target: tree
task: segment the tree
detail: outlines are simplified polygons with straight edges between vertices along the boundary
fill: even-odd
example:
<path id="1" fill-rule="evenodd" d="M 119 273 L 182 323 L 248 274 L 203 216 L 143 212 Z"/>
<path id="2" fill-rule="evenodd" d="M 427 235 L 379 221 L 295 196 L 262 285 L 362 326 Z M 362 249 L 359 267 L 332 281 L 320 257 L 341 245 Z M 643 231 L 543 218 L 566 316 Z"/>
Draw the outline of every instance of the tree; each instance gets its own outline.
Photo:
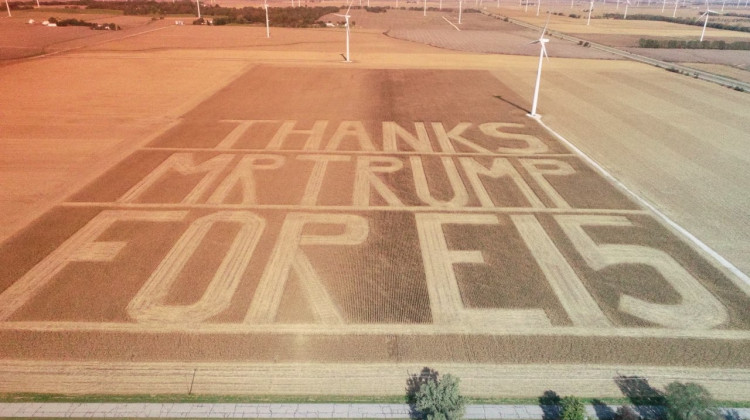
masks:
<path id="1" fill-rule="evenodd" d="M 429 420 L 448 420 L 461 419 L 463 415 L 466 402 L 465 397 L 461 396 L 459 390 L 459 379 L 449 374 L 445 374 L 441 379 L 432 378 L 423 383 L 420 387 L 416 395 L 416 408 L 421 413 Z"/>
<path id="2" fill-rule="evenodd" d="M 574 396 L 566 396 L 561 399 L 561 420 L 585 420 L 585 410 L 583 402 L 578 398 Z"/>
<path id="3" fill-rule="evenodd" d="M 695 383 L 688 383 L 672 382 L 665 387 L 665 397 L 667 409 L 667 416 L 668 420 L 717 420 L 721 418 L 721 415 L 712 396 L 704 387 Z"/>

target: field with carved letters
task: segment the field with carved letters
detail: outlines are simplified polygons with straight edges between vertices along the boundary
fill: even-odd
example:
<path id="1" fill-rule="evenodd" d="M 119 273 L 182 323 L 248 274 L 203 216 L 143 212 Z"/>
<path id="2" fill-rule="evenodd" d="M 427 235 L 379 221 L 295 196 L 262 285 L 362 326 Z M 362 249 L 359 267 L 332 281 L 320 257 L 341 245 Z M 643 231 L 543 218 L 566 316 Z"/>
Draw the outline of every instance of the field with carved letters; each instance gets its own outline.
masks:
<path id="1" fill-rule="evenodd" d="M 245 65 L 217 89 L 168 123 L 154 119 L 160 135 L 127 134 L 142 140 L 138 146 L 0 244 L 0 391 L 147 393 L 401 394 L 408 376 L 425 366 L 460 375 L 465 393 L 480 396 L 538 396 L 545 390 L 596 396 L 622 396 L 613 380 L 618 375 L 642 375 L 658 385 L 675 379 L 703 382 L 720 397 L 742 399 L 750 388 L 750 299 L 742 282 L 722 269 L 599 173 L 517 105 L 525 102 L 489 71 L 449 69 L 265 62 Z M 79 118 L 114 118 L 106 113 Z"/>

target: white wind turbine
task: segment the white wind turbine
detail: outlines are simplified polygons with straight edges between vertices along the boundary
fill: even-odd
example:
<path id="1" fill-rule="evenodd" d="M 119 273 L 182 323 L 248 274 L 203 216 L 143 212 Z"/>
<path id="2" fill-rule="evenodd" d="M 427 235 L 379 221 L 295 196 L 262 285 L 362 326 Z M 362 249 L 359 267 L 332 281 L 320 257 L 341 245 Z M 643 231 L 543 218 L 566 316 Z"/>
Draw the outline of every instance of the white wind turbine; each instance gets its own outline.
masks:
<path id="1" fill-rule="evenodd" d="M 536 112 L 541 75 L 543 59 L 544 57 L 548 57 L 546 50 L 545 44 L 549 42 L 550 39 L 544 38 L 549 21 L 550 16 L 548 13 L 548 18 L 543 30 L 540 35 L 539 39 L 532 42 L 532 44 L 539 43 L 540 45 L 540 51 L 538 68 L 531 111 L 528 115 L 535 118 L 539 117 Z"/>
<path id="2" fill-rule="evenodd" d="M 625 0 L 626 3 L 625 8 L 623 19 L 624 20 L 628 19 L 627 18 L 627 16 L 628 8 L 630 4 L 630 0 Z"/>
<path id="3" fill-rule="evenodd" d="M 673 16 L 671 17 L 675 18 L 676 16 L 676 12 L 678 7 L 679 1 L 680 0 L 675 0 L 675 7 L 673 12 Z"/>
<path id="4" fill-rule="evenodd" d="M 8 17 L 12 17 L 11 12 L 9 6 L 8 0 L 6 0 L 6 7 L 7 9 Z"/>
<path id="5" fill-rule="evenodd" d="M 708 18 L 711 13 L 718 14 L 718 12 L 712 11 L 709 7 L 708 0 L 706 0 L 706 10 L 701 16 L 699 19 L 703 18 L 704 19 L 704 23 L 701 36 L 700 38 L 700 42 L 702 42 L 704 38 L 705 33 L 708 21 Z"/>
<path id="6" fill-rule="evenodd" d="M 198 17 L 199 19 L 201 18 L 200 3 L 199 5 L 200 0 L 196 0 L 197 6 Z"/>
<path id="7" fill-rule="evenodd" d="M 350 1 L 345 15 L 337 14 L 334 15 L 346 18 L 345 19 L 346 35 L 346 47 L 345 62 L 351 62 L 350 57 L 350 26 L 349 21 L 350 17 L 349 13 L 351 6 L 353 0 Z"/>
<path id="8" fill-rule="evenodd" d="M 267 38 L 270 38 L 270 30 L 269 19 L 268 6 L 267 0 L 264 0 L 264 5 L 266 21 L 266 30 Z"/>
<path id="9" fill-rule="evenodd" d="M 663 0 L 662 14 L 663 13 L 664 13 L 666 5 L 666 0 Z"/>
<path id="10" fill-rule="evenodd" d="M 423 16 L 426 16 L 427 4 L 427 0 L 423 0 Z"/>
<path id="11" fill-rule="evenodd" d="M 590 22 L 591 14 L 594 7 L 594 2 L 595 1 L 591 0 L 590 5 L 589 12 L 588 10 L 587 26 L 589 26 Z"/>
<path id="12" fill-rule="evenodd" d="M 461 24 L 462 22 L 462 0 L 459 0 L 459 11 L 458 20 L 458 24 Z"/>
<path id="13" fill-rule="evenodd" d="M 536 16 L 539 16 L 541 3 L 541 0 L 537 0 L 537 9 Z"/>

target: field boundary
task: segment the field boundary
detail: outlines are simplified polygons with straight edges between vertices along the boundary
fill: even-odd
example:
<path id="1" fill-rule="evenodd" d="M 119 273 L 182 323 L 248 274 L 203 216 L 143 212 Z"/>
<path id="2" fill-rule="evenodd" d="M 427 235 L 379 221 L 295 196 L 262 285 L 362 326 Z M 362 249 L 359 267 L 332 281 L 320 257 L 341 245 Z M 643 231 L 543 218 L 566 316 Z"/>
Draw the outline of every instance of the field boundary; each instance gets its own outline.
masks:
<path id="1" fill-rule="evenodd" d="M 622 376 L 647 378 L 651 387 L 660 388 L 673 381 L 696 382 L 703 385 L 719 400 L 745 401 L 750 395 L 750 369 L 670 367 L 576 364 L 562 365 L 535 364 L 527 365 L 508 365 L 449 363 L 331 363 L 171 362 L 98 362 L 2 361 L 0 365 L 0 392 L 25 392 L 71 394 L 88 394 L 102 392 L 128 394 L 218 394 L 222 395 L 251 394 L 265 395 L 274 394 L 297 395 L 351 395 L 390 396 L 405 390 L 407 379 L 427 366 L 442 373 L 450 373 L 461 378 L 462 393 L 474 397 L 491 397 L 499 395 L 510 397 L 535 397 L 547 390 L 553 390 L 561 395 L 578 395 L 584 397 L 609 397 L 622 398 L 623 393 L 614 380 Z"/>

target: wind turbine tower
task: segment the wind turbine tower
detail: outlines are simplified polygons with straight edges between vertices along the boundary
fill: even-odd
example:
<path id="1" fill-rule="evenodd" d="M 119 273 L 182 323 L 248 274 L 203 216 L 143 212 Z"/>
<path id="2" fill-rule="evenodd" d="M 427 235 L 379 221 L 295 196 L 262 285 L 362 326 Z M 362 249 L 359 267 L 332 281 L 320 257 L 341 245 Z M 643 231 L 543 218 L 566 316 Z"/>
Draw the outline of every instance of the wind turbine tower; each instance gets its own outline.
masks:
<path id="1" fill-rule="evenodd" d="M 589 26 L 590 22 L 591 14 L 594 7 L 594 2 L 595 1 L 591 0 L 589 9 L 588 14 L 587 22 L 587 26 Z"/>
<path id="2" fill-rule="evenodd" d="M 11 12 L 9 6 L 8 0 L 6 0 L 6 7 L 7 9 L 8 17 L 12 17 Z"/>
<path id="3" fill-rule="evenodd" d="M 458 24 L 461 24 L 462 22 L 462 0 L 459 0 L 459 9 Z"/>
<path id="4" fill-rule="evenodd" d="M 706 11 L 702 14 L 701 18 L 705 19 L 704 20 L 704 23 L 701 36 L 700 38 L 700 42 L 702 42 L 704 38 L 705 33 L 708 21 L 708 18 L 711 13 L 718 14 L 718 12 L 712 11 L 709 7 L 708 0 L 706 0 Z"/>
<path id="5" fill-rule="evenodd" d="M 351 16 L 349 14 L 352 2 L 350 2 L 347 9 L 346 14 L 342 15 L 340 14 L 335 14 L 336 16 L 345 17 L 346 37 L 346 45 L 345 62 L 351 62 L 350 57 L 350 27 L 349 20 Z"/>
<path id="6" fill-rule="evenodd" d="M 528 115 L 535 118 L 540 117 L 536 113 L 541 75 L 543 59 L 544 57 L 548 57 L 546 50 L 545 44 L 549 42 L 550 39 L 544 38 L 549 21 L 549 13 L 547 21 L 544 27 L 538 40 L 533 41 L 532 44 L 536 43 L 540 43 L 540 51 L 538 68 L 531 111 Z"/>
<path id="7" fill-rule="evenodd" d="M 268 5 L 267 0 L 264 0 L 264 5 L 266 21 L 266 30 L 267 38 L 270 38 L 270 25 L 268 9 Z"/>
<path id="8" fill-rule="evenodd" d="M 630 0 L 625 0 L 626 2 L 626 4 L 623 19 L 626 20 L 627 18 L 627 16 L 628 8 L 630 4 Z"/>
<path id="9" fill-rule="evenodd" d="M 196 0 L 197 6 L 198 17 L 200 20 L 201 16 L 200 5 L 200 0 Z"/>

